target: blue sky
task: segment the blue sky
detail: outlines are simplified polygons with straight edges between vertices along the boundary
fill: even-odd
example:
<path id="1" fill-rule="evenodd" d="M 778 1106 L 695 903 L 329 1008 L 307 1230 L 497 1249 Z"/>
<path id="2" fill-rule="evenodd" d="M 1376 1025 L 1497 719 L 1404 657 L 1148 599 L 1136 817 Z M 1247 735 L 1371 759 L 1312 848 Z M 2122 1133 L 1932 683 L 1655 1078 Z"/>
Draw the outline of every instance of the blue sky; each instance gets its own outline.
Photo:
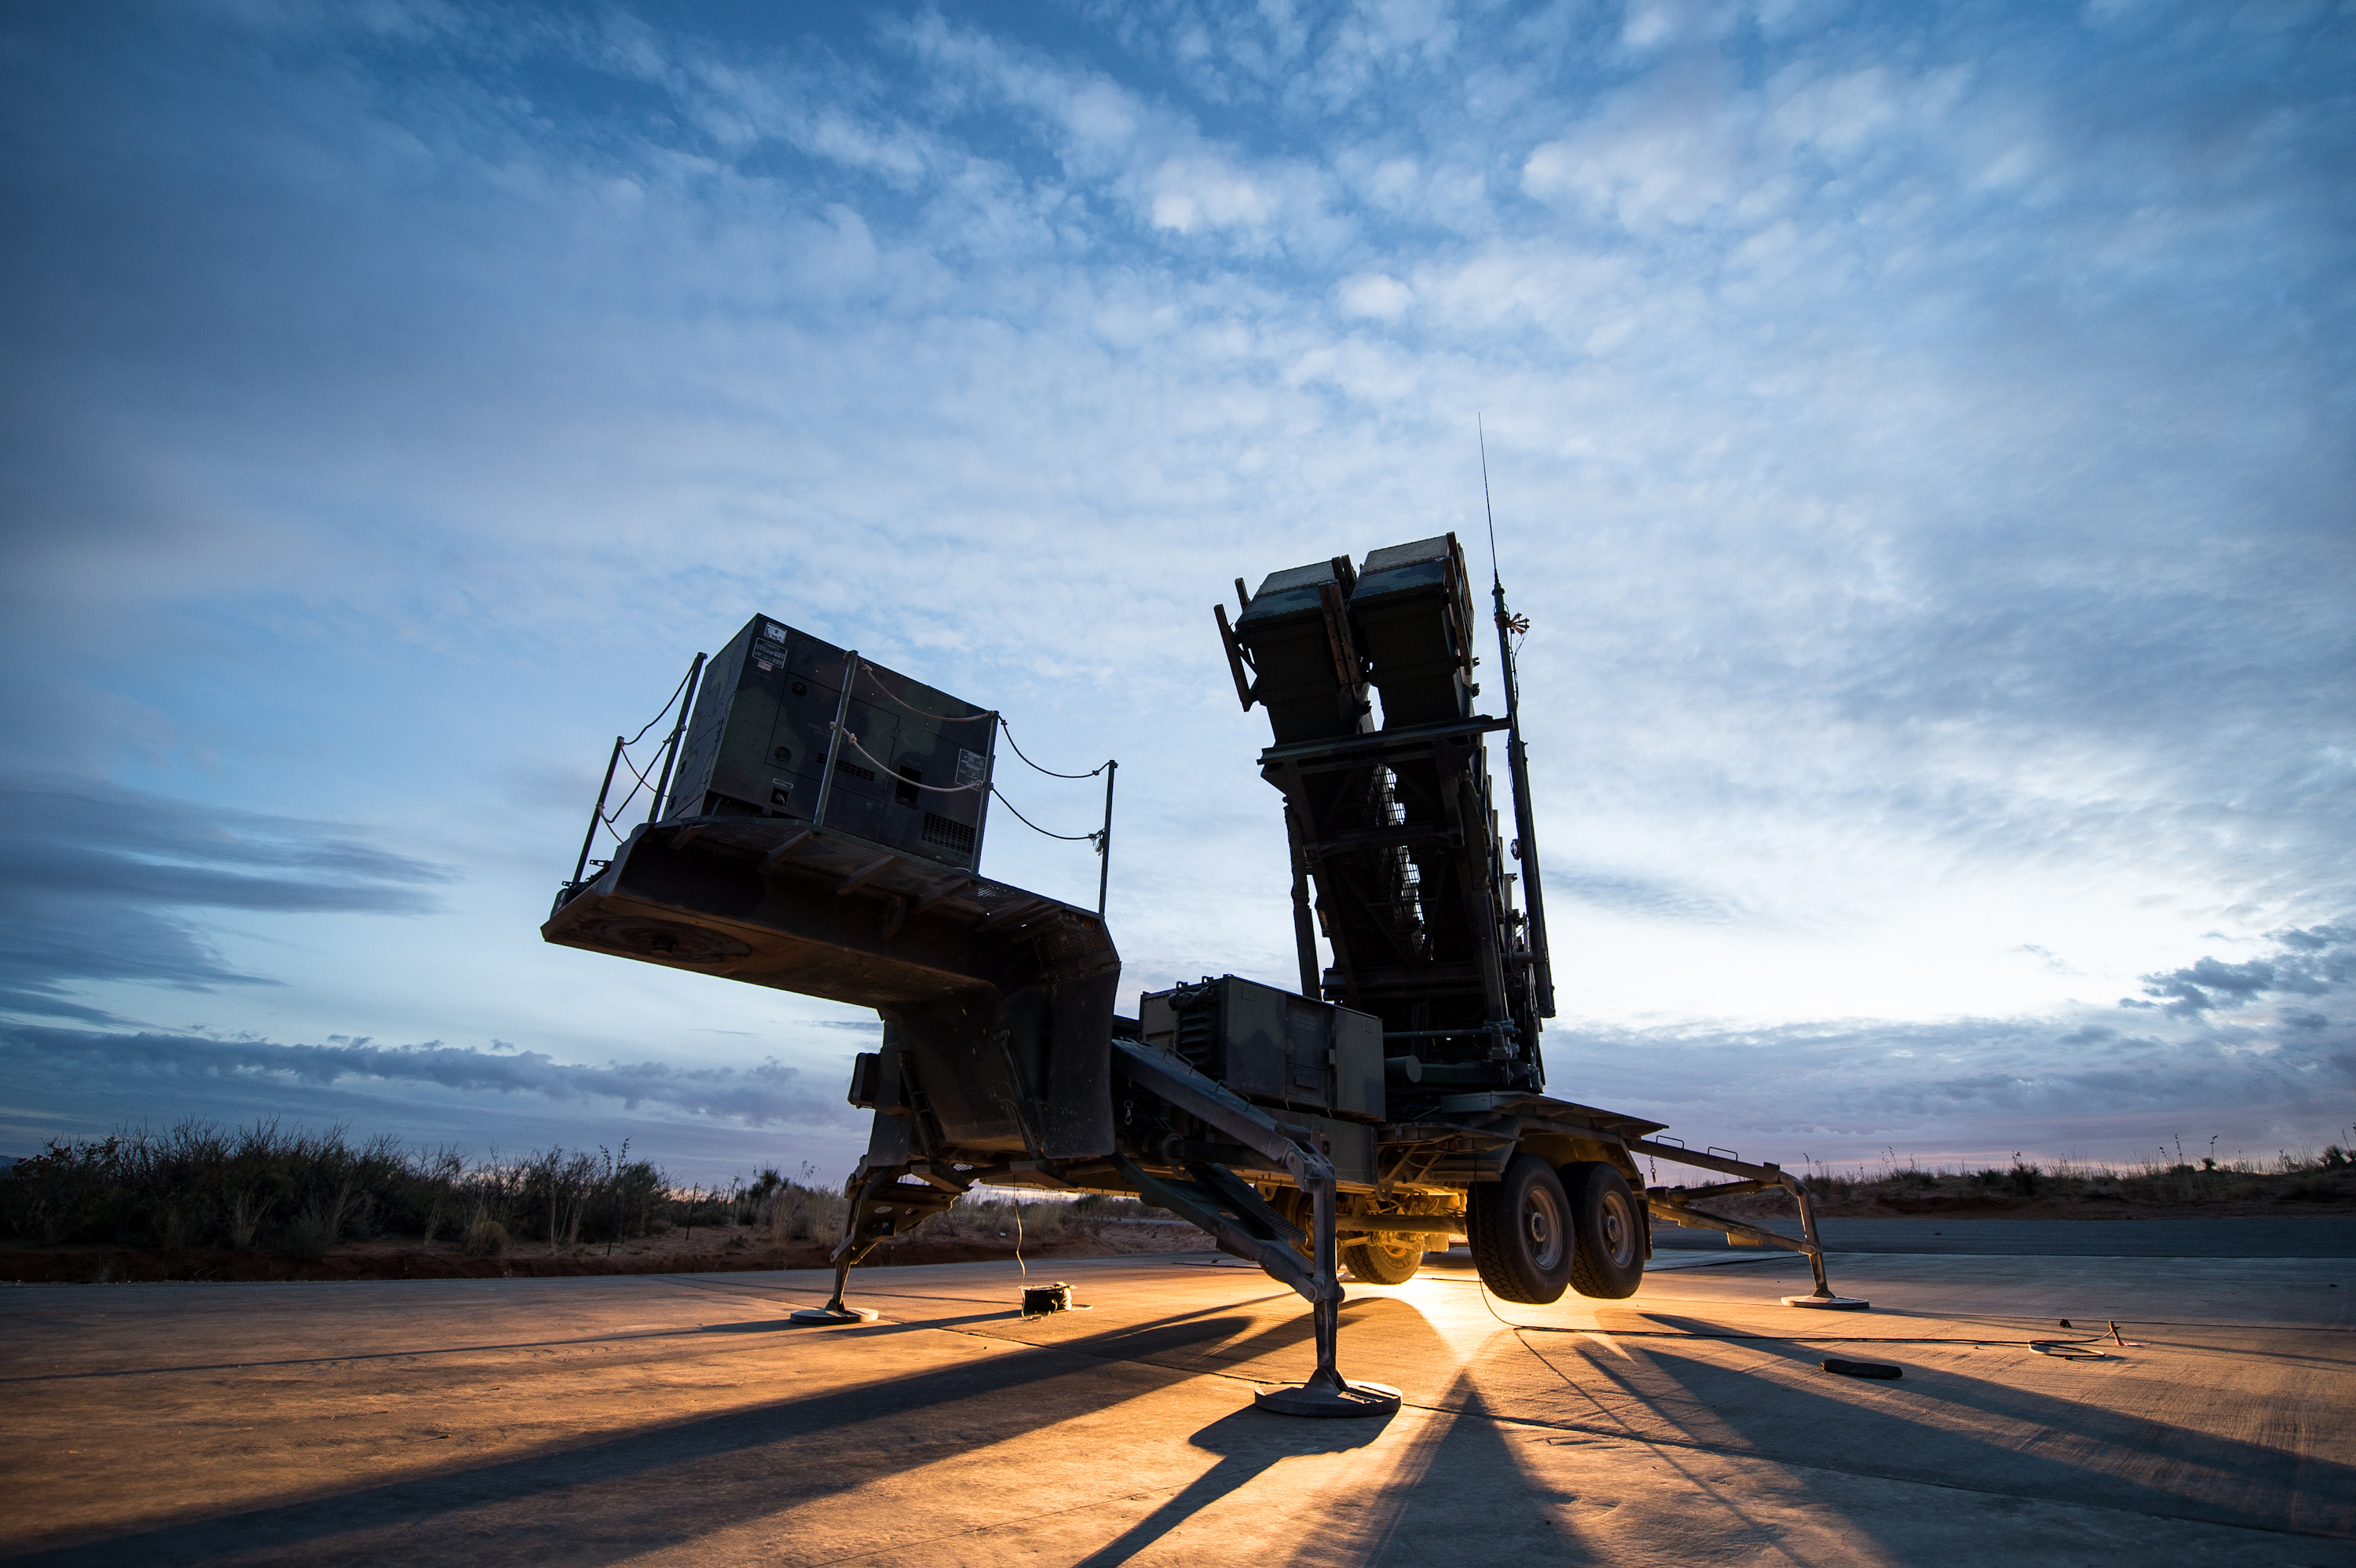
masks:
<path id="1" fill-rule="evenodd" d="M 535 929 L 575 851 L 605 746 L 757 609 L 996 708 L 1050 766 L 1123 763 L 1110 912 L 1131 992 L 1205 973 L 1292 976 L 1279 802 L 1252 769 L 1265 720 L 1237 710 L 1207 612 L 1235 578 L 1482 523 L 1474 418 L 1485 420 L 1507 584 L 1535 624 L 1524 667 L 1563 1011 L 1546 1040 L 1553 1090 L 1769 1158 L 2147 1157 L 2165 1140 L 2268 1156 L 2356 1124 L 2356 739 L 2350 703 L 2356 317 L 2356 10 L 2346 5 L 1541 5 L 502 7 L 386 4 L 17 7 L 1 26 L 5 571 L 0 573 L 0 1153 L 137 1121 L 273 1115 L 477 1147 L 635 1141 L 691 1179 L 770 1162 L 846 1168 L 862 1137 L 840 1093 L 873 1022 L 838 1007 L 543 946 Z M 1086 902 L 1093 860 L 994 820 L 990 872 Z M 1092 827 L 1091 787 L 1032 779 L 1012 799 L 1048 827 Z"/>

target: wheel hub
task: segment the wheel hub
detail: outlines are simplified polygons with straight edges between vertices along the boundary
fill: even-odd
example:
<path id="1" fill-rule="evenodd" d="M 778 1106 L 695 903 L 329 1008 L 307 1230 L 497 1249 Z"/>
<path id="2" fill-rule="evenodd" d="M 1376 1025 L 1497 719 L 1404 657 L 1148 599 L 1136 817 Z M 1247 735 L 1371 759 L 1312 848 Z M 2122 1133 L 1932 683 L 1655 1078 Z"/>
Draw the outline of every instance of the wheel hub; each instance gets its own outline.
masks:
<path id="1" fill-rule="evenodd" d="M 1614 1193 L 1602 1203 L 1600 1230 L 1605 1251 L 1616 1264 L 1624 1266 L 1633 1256 L 1635 1229 L 1622 1200 Z"/>
<path id="2" fill-rule="evenodd" d="M 1560 1264 L 1563 1232 L 1561 1218 L 1544 1191 L 1531 1191 L 1523 1217 L 1533 1261 L 1542 1269 L 1552 1269 Z"/>

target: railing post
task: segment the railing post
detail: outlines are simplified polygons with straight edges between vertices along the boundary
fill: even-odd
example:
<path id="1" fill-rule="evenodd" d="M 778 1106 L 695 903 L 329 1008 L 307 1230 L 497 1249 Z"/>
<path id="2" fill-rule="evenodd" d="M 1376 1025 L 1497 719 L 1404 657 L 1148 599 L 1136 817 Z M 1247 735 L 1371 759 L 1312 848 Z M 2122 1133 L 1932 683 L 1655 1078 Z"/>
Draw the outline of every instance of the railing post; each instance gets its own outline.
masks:
<path id="1" fill-rule="evenodd" d="M 860 666 L 860 656 L 853 650 L 847 654 L 842 688 L 839 699 L 837 714 L 830 731 L 829 746 L 811 819 L 813 827 L 822 826 L 831 790 L 835 770 L 839 758 L 852 688 Z"/>
<path id="2" fill-rule="evenodd" d="M 613 776 L 623 751 L 624 739 L 617 734 L 593 811 L 592 820 L 586 833 L 571 885 L 577 886 L 581 881 L 591 850 L 594 847 L 595 831 L 603 819 L 603 809 L 609 794 Z"/>
<path id="3" fill-rule="evenodd" d="M 1119 762 L 1108 760 L 1107 765 L 1107 784 L 1104 821 L 1099 840 L 1100 869 L 1098 914 L 1100 922 L 1106 914 L 1108 884 L 1109 855 L 1115 782 Z"/>
<path id="4" fill-rule="evenodd" d="M 673 731 L 666 741 L 665 761 L 656 786 L 648 821 L 650 825 L 658 820 L 661 813 L 684 731 L 687 726 L 701 672 L 705 663 L 705 656 L 700 651 L 695 656 L 682 688 L 680 711 Z"/>

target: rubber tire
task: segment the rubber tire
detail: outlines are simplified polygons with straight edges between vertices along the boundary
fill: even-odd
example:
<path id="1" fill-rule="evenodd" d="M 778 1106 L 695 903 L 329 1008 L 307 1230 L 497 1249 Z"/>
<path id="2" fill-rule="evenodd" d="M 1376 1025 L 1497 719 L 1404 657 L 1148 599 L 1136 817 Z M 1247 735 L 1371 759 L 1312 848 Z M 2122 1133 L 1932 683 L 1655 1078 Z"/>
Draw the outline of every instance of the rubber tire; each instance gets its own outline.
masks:
<path id="1" fill-rule="evenodd" d="M 1476 1270 L 1490 1292 L 1504 1300 L 1540 1306 L 1560 1298 L 1570 1280 L 1576 1251 L 1569 1200 L 1554 1168 L 1536 1155 L 1526 1153 L 1515 1157 L 1496 1183 L 1475 1183 L 1467 1193 L 1467 1229 Z"/>
<path id="2" fill-rule="evenodd" d="M 1401 1285 L 1412 1279 L 1420 1269 L 1424 1254 L 1420 1243 L 1410 1242 L 1411 1250 L 1403 1252 L 1383 1247 L 1371 1240 L 1344 1243 L 1338 1249 L 1340 1262 L 1359 1280 L 1367 1284 Z"/>
<path id="3" fill-rule="evenodd" d="M 1569 1196 L 1576 1247 L 1569 1282 L 1584 1296 L 1617 1299 L 1633 1296 L 1643 1282 L 1645 1245 L 1645 1213 L 1619 1171 L 1604 1162 L 1580 1162 L 1564 1166 L 1558 1174 Z"/>

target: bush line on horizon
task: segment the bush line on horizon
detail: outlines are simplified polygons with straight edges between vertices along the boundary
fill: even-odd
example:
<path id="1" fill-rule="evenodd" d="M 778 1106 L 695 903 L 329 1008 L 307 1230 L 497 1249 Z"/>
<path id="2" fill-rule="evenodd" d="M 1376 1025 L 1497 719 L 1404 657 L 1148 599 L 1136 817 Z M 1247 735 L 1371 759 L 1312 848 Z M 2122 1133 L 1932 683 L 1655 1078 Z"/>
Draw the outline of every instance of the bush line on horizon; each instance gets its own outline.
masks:
<path id="1" fill-rule="evenodd" d="M 270 1250 L 309 1262 L 340 1243 L 393 1240 L 454 1243 L 471 1255 L 496 1255 L 511 1249 L 560 1253 L 701 1227 L 730 1232 L 729 1246 L 836 1242 L 849 1205 L 841 1194 L 819 1186 L 816 1168 L 805 1162 L 794 1179 L 771 1167 L 724 1187 L 678 1187 L 654 1164 L 602 1148 L 594 1154 L 555 1147 L 515 1158 L 471 1158 L 449 1148 L 409 1149 L 386 1134 L 354 1144 L 340 1125 L 317 1134 L 282 1131 L 274 1118 L 235 1130 L 192 1119 L 161 1133 L 126 1130 L 102 1139 L 59 1142 L 0 1172 L 0 1237 L 46 1245 L 84 1242 L 173 1250 Z M 925 1234 L 944 1240 L 1051 1239 L 1095 1220 L 1168 1217 L 1132 1200 L 1098 1196 L 1030 1202 L 977 1190 L 926 1226 Z"/>
<path id="2" fill-rule="evenodd" d="M 1982 1197 L 2114 1200 L 2163 1207 L 2242 1200 L 2303 1201 L 2356 1201 L 2356 1151 L 2332 1143 L 2319 1152 L 2278 1150 L 2273 1161 L 2185 1155 L 2179 1136 L 2173 1157 L 2163 1145 L 2153 1160 L 2115 1164 L 2070 1158 L 2032 1161 L 2017 1152 L 2008 1167 L 1922 1166 L 1887 1148 L 1879 1166 L 1836 1164 L 1807 1158 L 1790 1168 L 1819 1200 L 1846 1202 L 1942 1193 Z"/>

